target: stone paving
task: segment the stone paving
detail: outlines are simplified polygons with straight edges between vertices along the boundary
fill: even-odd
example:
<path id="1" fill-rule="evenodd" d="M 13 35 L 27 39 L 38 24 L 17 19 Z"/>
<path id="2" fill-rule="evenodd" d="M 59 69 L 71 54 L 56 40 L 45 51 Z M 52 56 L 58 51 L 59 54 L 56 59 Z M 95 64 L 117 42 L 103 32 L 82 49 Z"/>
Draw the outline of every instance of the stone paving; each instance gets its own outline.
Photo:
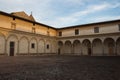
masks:
<path id="1" fill-rule="evenodd" d="M 98 57 L 88 56 L 18 56 L 14 57 L 0 56 L 0 80 L 120 80 L 120 57 L 111 56 L 101 57 L 103 56 Z"/>

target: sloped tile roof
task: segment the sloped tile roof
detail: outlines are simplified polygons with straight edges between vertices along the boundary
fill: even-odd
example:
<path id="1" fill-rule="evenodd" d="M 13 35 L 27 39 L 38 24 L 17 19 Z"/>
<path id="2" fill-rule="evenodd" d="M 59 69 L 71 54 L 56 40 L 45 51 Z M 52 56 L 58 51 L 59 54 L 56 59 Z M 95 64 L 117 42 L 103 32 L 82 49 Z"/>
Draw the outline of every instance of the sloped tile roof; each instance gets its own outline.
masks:
<path id="1" fill-rule="evenodd" d="M 33 18 L 32 13 L 30 16 L 25 13 L 24 11 L 19 11 L 21 12 L 13 12 L 10 14 L 20 17 L 33 21 L 35 21 L 34 16 Z"/>

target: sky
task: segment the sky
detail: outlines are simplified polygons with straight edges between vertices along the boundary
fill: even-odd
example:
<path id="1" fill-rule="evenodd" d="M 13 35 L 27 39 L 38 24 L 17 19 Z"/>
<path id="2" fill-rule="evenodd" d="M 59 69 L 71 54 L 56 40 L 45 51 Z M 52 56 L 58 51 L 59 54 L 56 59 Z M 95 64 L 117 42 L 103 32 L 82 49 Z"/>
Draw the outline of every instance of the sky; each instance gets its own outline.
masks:
<path id="1" fill-rule="evenodd" d="M 32 14 L 37 22 L 41 23 L 54 27 L 59 28 L 63 27 L 67 27 L 77 25 L 87 24 L 89 23 L 100 22 L 112 20 L 120 19 L 120 0 L 0 0 L 0 11 L 3 11 L 8 13 L 15 12 L 24 11 L 29 15 L 30 15 L 32 11 Z"/>

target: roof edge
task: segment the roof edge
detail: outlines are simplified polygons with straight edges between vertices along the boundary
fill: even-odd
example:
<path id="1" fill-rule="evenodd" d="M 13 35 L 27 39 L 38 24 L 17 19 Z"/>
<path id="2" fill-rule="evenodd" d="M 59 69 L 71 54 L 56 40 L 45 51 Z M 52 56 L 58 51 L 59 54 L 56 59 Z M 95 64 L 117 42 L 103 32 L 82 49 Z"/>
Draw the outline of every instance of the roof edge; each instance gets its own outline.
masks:
<path id="1" fill-rule="evenodd" d="M 7 15 L 8 16 L 17 18 L 28 22 L 34 23 L 40 25 L 45 26 L 49 28 L 55 29 L 57 29 L 53 27 L 45 24 L 34 21 L 29 20 L 21 17 L 10 14 L 2 11 L 0 11 L 0 14 Z"/>
<path id="2" fill-rule="evenodd" d="M 74 28 L 86 26 L 95 25 L 100 24 L 104 24 L 114 22 L 119 22 L 120 20 L 120 19 L 118 19 L 114 20 L 104 21 L 92 23 L 83 24 L 79 25 L 69 26 L 61 28 L 57 28 L 57 30 L 66 29 Z"/>

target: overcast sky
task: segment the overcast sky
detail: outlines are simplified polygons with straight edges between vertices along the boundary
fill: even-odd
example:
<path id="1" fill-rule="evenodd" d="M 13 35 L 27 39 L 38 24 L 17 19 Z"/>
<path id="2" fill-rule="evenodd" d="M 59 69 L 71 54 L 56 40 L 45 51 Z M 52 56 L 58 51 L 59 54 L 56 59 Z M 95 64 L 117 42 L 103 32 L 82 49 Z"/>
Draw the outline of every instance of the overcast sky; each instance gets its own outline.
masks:
<path id="1" fill-rule="evenodd" d="M 42 23 L 55 27 L 65 27 L 75 25 L 85 24 L 90 23 L 103 21 L 110 20 L 120 19 L 120 0 L 0 0 L 0 10 L 8 13 L 20 11 L 25 11 L 29 16 L 31 12 L 32 11 L 34 18 L 35 16 L 36 21 Z"/>

